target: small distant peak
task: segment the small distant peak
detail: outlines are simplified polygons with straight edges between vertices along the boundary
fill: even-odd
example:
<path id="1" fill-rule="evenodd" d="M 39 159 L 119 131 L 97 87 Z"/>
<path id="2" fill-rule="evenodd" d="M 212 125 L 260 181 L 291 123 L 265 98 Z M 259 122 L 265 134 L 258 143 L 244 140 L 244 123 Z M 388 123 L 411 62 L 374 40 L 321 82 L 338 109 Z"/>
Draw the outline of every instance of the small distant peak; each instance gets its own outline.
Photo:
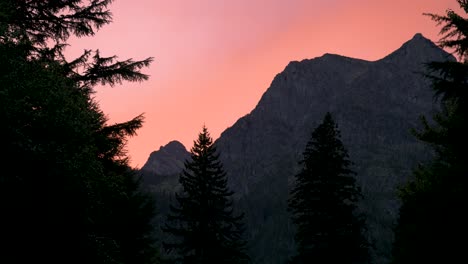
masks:
<path id="1" fill-rule="evenodd" d="M 406 43 L 422 43 L 429 44 L 431 46 L 435 46 L 435 44 L 429 39 L 425 37 L 420 33 L 417 33 L 412 37 L 413 38 Z"/>
<path id="2" fill-rule="evenodd" d="M 180 142 L 176 140 L 172 140 L 174 141 L 170 141 L 167 145 L 166 143 L 166 147 L 170 146 L 174 146 L 183 147 L 185 148 L 183 144 Z"/>
<path id="3" fill-rule="evenodd" d="M 412 39 L 414 40 L 417 39 L 428 39 L 426 38 L 420 33 L 416 33 L 413 37 Z"/>
<path id="4" fill-rule="evenodd" d="M 186 150 L 185 146 L 180 142 L 176 140 L 172 140 L 174 141 L 171 141 L 164 146 L 162 146 L 161 145 L 160 150 L 164 150 L 163 149 L 168 151 L 177 150 Z"/>
<path id="5" fill-rule="evenodd" d="M 190 154 L 185 148 L 183 144 L 178 141 L 174 140 L 168 143 L 164 146 L 161 146 L 160 149 L 151 153 L 147 161 L 141 170 L 148 171 L 153 173 L 157 175 L 171 175 L 179 173 L 182 169 L 184 165 L 185 160 L 190 159 Z"/>
<path id="6" fill-rule="evenodd" d="M 425 37 L 420 33 L 416 33 L 411 39 L 404 43 L 401 47 L 382 59 L 384 61 L 391 62 L 395 62 L 416 65 L 430 61 L 441 61 L 452 60 L 453 56 L 446 52 L 429 39 Z"/>

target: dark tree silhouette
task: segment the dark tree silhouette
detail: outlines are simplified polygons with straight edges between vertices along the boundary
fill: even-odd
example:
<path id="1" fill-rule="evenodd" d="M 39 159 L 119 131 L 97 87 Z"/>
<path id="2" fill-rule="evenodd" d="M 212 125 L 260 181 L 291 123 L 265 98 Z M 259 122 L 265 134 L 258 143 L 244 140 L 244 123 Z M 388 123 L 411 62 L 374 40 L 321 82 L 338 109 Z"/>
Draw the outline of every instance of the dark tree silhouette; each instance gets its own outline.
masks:
<path id="1" fill-rule="evenodd" d="M 468 148 L 468 74 L 467 55 L 468 47 L 467 18 L 462 17 L 452 10 L 448 10 L 444 16 L 432 14 L 426 14 L 443 27 L 440 32 L 443 36 L 439 43 L 443 47 L 453 49 L 459 61 L 433 62 L 428 64 L 428 72 L 427 77 L 431 79 L 435 95 L 441 106 L 440 111 L 434 115 L 432 123 L 422 116 L 423 129 L 415 132 L 417 138 L 433 147 L 435 154 L 435 159 L 419 166 L 414 172 L 415 178 L 402 188 L 400 195 L 403 203 L 400 209 L 399 221 L 395 231 L 396 235 L 393 252 L 393 263 L 452 263 L 463 261 L 466 243 L 459 241 L 468 235 L 468 218 L 462 208 L 466 208 L 468 188 L 468 170 L 466 164 L 466 152 Z M 460 8 L 468 13 L 468 0 L 459 0 Z"/>
<path id="2" fill-rule="evenodd" d="M 0 43 L 10 42 L 28 45 L 32 46 L 28 53 L 29 57 L 39 58 L 45 63 L 49 62 L 60 63 L 63 67 L 61 71 L 79 84 L 81 88 L 90 89 L 96 84 L 111 85 L 119 84 L 123 81 L 142 81 L 148 79 L 147 75 L 140 72 L 139 70 L 149 65 L 154 59 L 150 57 L 140 61 L 128 60 L 118 61 L 116 56 L 102 57 L 99 51 L 85 50 L 81 56 L 71 61 L 67 61 L 63 55 L 63 49 L 67 46 L 66 42 L 71 35 L 81 37 L 94 35 L 98 29 L 112 21 L 112 15 L 107 7 L 113 0 L 65 0 L 29 1 L 3 0 L 0 4 Z"/>
<path id="3" fill-rule="evenodd" d="M 155 213 L 153 200 L 141 191 L 134 172 L 129 168 L 125 148 L 127 138 L 136 134 L 136 130 L 142 126 L 143 117 L 139 116 L 122 124 L 107 125 L 107 119 L 92 97 L 94 85 L 99 83 L 113 85 L 124 80 L 139 81 L 148 78 L 138 70 L 150 62 L 151 58 L 136 62 L 130 60 L 119 62 L 113 58 L 101 58 L 97 52 L 88 63 L 89 51 L 75 61 L 67 62 L 62 53 L 69 35 L 84 36 L 93 35 L 96 29 L 110 22 L 111 16 L 106 6 L 112 1 L 93 0 L 89 1 L 78 0 L 30 1 L 5 0 L 0 2 L 0 117 L 2 124 L 0 135 L 5 141 L 1 148 L 5 158 L 0 160 L 2 171 L 0 175 L 0 227 L 2 250 L 0 262 L 5 263 L 153 263 L 158 259 L 154 243 L 152 219 Z"/>
<path id="4" fill-rule="evenodd" d="M 242 221 L 243 215 L 235 216 L 231 197 L 233 192 L 228 190 L 227 183 L 227 178 L 214 145 L 207 129 L 203 126 L 203 130 L 199 135 L 191 150 L 191 161 L 185 162 L 185 168 L 179 179 L 184 191 L 176 195 L 177 205 L 170 207 L 170 212 L 167 218 L 167 222 L 163 230 L 174 237 L 173 241 L 164 243 L 165 248 L 176 255 L 173 259 L 175 263 L 196 263 L 200 264 L 219 263 L 248 263 L 249 257 L 244 253 L 246 242 L 242 239 L 243 225 Z"/>
<path id="5" fill-rule="evenodd" d="M 326 113 L 322 123 L 313 131 L 312 136 L 303 153 L 304 157 L 300 163 L 302 167 L 301 171 L 296 175 L 296 184 L 290 193 L 289 208 L 292 214 L 293 220 L 297 227 L 295 239 L 297 244 L 298 254 L 292 258 L 291 263 L 365 263 L 368 257 L 366 241 L 363 236 L 364 226 L 363 220 L 356 212 L 356 203 L 361 195 L 350 168 L 351 163 L 348 158 L 348 154 L 340 139 L 340 133 L 330 113 Z"/>

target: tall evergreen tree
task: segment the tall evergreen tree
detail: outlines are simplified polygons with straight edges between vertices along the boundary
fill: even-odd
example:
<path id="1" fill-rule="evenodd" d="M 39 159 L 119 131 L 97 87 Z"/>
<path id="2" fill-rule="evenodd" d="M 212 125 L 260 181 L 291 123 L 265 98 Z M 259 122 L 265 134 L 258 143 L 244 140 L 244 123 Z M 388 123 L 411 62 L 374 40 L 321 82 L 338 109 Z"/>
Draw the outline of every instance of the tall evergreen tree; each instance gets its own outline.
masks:
<path id="1" fill-rule="evenodd" d="M 356 203 L 360 197 L 360 191 L 356 184 L 350 167 L 351 163 L 348 158 L 348 154 L 340 139 L 340 133 L 330 113 L 326 113 L 322 123 L 313 131 L 310 141 L 307 144 L 301 161 L 302 169 L 296 176 L 296 184 L 290 193 L 289 208 L 293 217 L 293 221 L 297 227 L 295 238 L 297 244 L 298 254 L 292 258 L 291 263 L 365 263 L 368 257 L 367 244 L 363 235 L 364 223 L 362 219 L 356 212 Z"/>
<path id="2" fill-rule="evenodd" d="M 393 263 L 445 263 L 466 262 L 466 242 L 460 242 L 468 236 L 468 218 L 464 210 L 467 204 L 468 182 L 467 152 L 468 148 L 468 36 L 467 29 L 468 19 L 459 15 L 454 10 L 447 10 L 445 15 L 426 14 L 443 27 L 439 33 L 443 35 L 439 43 L 441 47 L 453 49 L 458 61 L 433 62 L 428 64 L 428 76 L 432 81 L 432 86 L 441 106 L 440 111 L 434 115 L 432 123 L 423 117 L 422 122 L 423 126 L 422 130 L 414 132 L 417 138 L 433 147 L 435 155 L 434 159 L 416 168 L 414 172 L 415 178 L 400 190 L 402 203 L 397 227 L 395 231 L 396 235 L 393 252 Z M 458 0 L 461 9 L 468 14 L 468 0 Z"/>
<path id="3" fill-rule="evenodd" d="M 184 170 L 179 179 L 184 191 L 176 195 L 177 205 L 170 207 L 170 212 L 167 218 L 167 222 L 163 230 L 174 237 L 173 241 L 164 243 L 165 248 L 176 256 L 173 260 L 177 263 L 209 264 L 213 263 L 247 263 L 249 259 L 245 252 L 246 242 L 242 239 L 243 227 L 242 219 L 244 214 L 236 216 L 233 211 L 232 192 L 228 190 L 226 173 L 223 168 L 207 128 L 203 126 L 203 129 L 191 150 L 191 161 L 186 161 Z"/>
<path id="4" fill-rule="evenodd" d="M 127 138 L 134 135 L 143 122 L 142 115 L 121 124 L 108 125 L 106 117 L 92 97 L 95 85 L 99 83 L 113 85 L 122 81 L 140 81 L 149 77 L 138 71 L 149 64 L 151 58 L 141 61 L 117 61 L 115 57 L 103 58 L 96 52 L 87 51 L 77 59 L 67 62 L 62 53 L 69 35 L 84 36 L 94 35 L 95 30 L 111 21 L 111 15 L 107 7 L 111 0 L 78 0 L 28 1 L 5 0 L 0 2 L 0 117 L 2 124 L 0 135 L 4 140 L 1 149 L 6 155 L 0 162 L 0 210 L 2 214 L 0 221 L 0 241 L 3 246 L 0 263 L 29 263 L 36 262 L 59 263 L 154 263 L 157 257 L 154 242 L 152 220 L 155 213 L 153 200 L 140 190 L 138 181 L 129 166 L 124 147 Z"/>

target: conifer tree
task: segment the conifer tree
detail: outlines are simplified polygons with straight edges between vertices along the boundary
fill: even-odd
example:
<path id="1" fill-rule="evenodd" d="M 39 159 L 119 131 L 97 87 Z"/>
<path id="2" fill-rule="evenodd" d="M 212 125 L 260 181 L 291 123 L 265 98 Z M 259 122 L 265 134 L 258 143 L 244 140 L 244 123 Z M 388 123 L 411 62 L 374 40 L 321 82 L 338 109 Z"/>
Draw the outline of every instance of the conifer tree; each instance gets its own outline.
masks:
<path id="1" fill-rule="evenodd" d="M 466 29 L 468 19 L 459 15 L 454 10 L 447 10 L 445 15 L 426 14 L 439 24 L 443 26 L 439 34 L 443 35 L 439 43 L 441 47 L 453 49 L 458 60 L 448 60 L 444 62 L 432 62 L 427 65 L 428 69 L 427 77 L 431 79 L 435 97 L 440 104 L 440 111 L 433 116 L 432 123 L 422 116 L 422 129 L 414 132 L 418 139 L 428 144 L 433 148 L 435 155 L 433 159 L 421 165 L 414 170 L 414 179 L 407 183 L 400 191 L 400 196 L 402 200 L 393 251 L 393 263 L 447 263 L 466 262 L 466 242 L 460 242 L 468 236 L 468 218 L 464 209 L 467 203 L 468 183 L 467 151 L 468 147 L 468 36 Z M 468 14 L 468 0 L 458 0 L 461 9 Z"/>
<path id="2" fill-rule="evenodd" d="M 295 239 L 297 246 L 298 254 L 292 258 L 291 263 L 365 263 L 367 259 L 367 243 L 363 236 L 363 220 L 356 212 L 356 203 L 361 196 L 350 168 L 351 163 L 346 150 L 340 139 L 340 133 L 330 113 L 326 113 L 322 123 L 313 131 L 310 141 L 307 143 L 301 163 L 302 169 L 296 176 L 296 184 L 290 193 L 289 208 L 297 228 Z"/>
<path id="3" fill-rule="evenodd" d="M 170 211 L 163 231 L 173 236 L 173 241 L 167 241 L 163 244 L 167 250 L 175 255 L 174 262 L 179 263 L 209 264 L 213 263 L 247 263 L 249 259 L 245 252 L 246 242 L 242 239 L 243 227 L 242 219 L 244 214 L 235 215 L 233 210 L 232 191 L 228 190 L 226 173 L 223 168 L 207 128 L 205 126 L 191 149 L 191 161 L 186 161 L 185 168 L 180 176 L 179 181 L 183 188 L 182 192 L 176 194 L 177 204 L 170 207 Z"/>
<path id="4" fill-rule="evenodd" d="M 66 61 L 62 53 L 69 36 L 91 36 L 102 26 L 111 22 L 111 15 L 107 7 L 112 0 L 68 0 L 30 1 L 2 0 L 0 5 L 0 118 L 2 125 L 0 136 L 5 140 L 0 150 L 7 155 L 0 161 L 0 210 L 2 214 L 0 221 L 0 241 L 3 246 L 0 263 L 153 263 L 158 259 L 154 243 L 152 219 L 155 213 L 152 198 L 141 191 L 134 172 L 129 167 L 125 147 L 126 138 L 136 134 L 136 130 L 142 126 L 143 119 L 141 115 L 127 122 L 109 125 L 106 117 L 93 98 L 94 86 L 99 83 L 113 85 L 124 81 L 140 81 L 149 78 L 139 70 L 150 63 L 151 58 L 140 61 L 127 60 L 117 61 L 115 57 L 103 58 L 97 52 L 87 51 L 76 60 Z"/>

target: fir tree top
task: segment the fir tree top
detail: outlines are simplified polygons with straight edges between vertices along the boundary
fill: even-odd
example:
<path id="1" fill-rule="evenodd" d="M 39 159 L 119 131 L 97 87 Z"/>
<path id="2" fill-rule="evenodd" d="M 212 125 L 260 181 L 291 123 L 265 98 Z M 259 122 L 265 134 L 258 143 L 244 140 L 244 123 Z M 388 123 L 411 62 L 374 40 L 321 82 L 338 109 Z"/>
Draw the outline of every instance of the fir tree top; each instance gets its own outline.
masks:
<path id="1" fill-rule="evenodd" d="M 228 189 L 226 173 L 220 161 L 211 137 L 205 125 L 191 149 L 191 160 L 185 162 L 185 168 L 179 179 L 183 188 L 182 192 L 176 194 L 177 206 L 171 206 L 167 221 L 163 231 L 172 235 L 175 240 L 165 242 L 164 246 L 170 253 L 175 254 L 174 262 L 179 263 L 246 263 L 250 259 L 245 253 L 245 242 L 242 237 L 243 230 L 242 215 L 234 215 L 232 196 L 233 192 Z"/>
<path id="2" fill-rule="evenodd" d="M 296 184 L 291 191 L 291 196 L 289 200 L 289 209 L 292 214 L 292 218 L 297 227 L 295 239 L 298 249 L 298 254 L 292 258 L 291 263 L 365 263 L 368 257 L 367 248 L 367 243 L 363 235 L 365 228 L 362 216 L 355 213 L 356 203 L 361 196 L 359 187 L 355 185 L 354 173 L 350 169 L 351 162 L 348 157 L 348 153 L 340 139 L 340 132 L 330 113 L 326 113 L 322 123 L 314 130 L 303 154 L 304 158 L 300 162 L 302 169 L 296 176 Z"/>

